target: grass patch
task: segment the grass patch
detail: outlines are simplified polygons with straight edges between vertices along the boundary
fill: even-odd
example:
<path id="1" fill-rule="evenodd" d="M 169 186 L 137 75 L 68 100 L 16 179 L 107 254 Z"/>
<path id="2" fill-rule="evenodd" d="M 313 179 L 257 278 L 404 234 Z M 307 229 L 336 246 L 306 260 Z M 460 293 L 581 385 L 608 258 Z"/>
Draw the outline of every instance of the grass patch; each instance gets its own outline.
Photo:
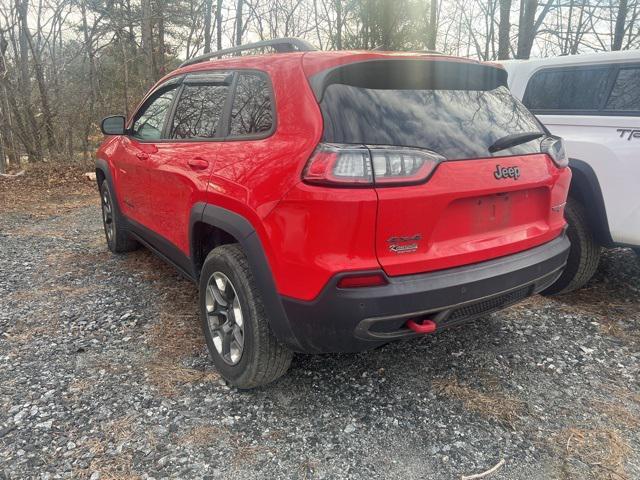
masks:
<path id="1" fill-rule="evenodd" d="M 200 446 L 210 445 L 214 443 L 218 440 L 227 440 L 230 435 L 229 431 L 225 428 L 209 425 L 199 425 L 179 437 L 179 443 Z"/>
<path id="2" fill-rule="evenodd" d="M 521 417 L 525 410 L 526 403 L 520 400 L 504 394 L 498 391 L 496 386 L 492 386 L 489 391 L 484 392 L 466 385 L 461 385 L 455 377 L 449 377 L 451 378 L 434 380 L 432 384 L 433 389 L 438 393 L 452 399 L 462 402 L 465 409 L 476 413 L 502 421 L 513 427 L 514 423 Z"/>
<path id="3" fill-rule="evenodd" d="M 183 359 L 199 355 L 205 348 L 204 336 L 201 331 L 197 305 L 197 293 L 193 287 L 185 282 L 178 282 L 171 286 L 162 286 L 165 294 L 158 320 L 151 328 L 149 334 L 149 344 L 154 348 L 155 352 L 147 367 L 148 380 L 165 396 L 174 396 L 180 392 L 180 388 L 188 384 L 203 382 L 211 382 L 219 379 L 218 374 L 212 371 L 203 371 L 183 366 Z"/>
<path id="4" fill-rule="evenodd" d="M 632 450 L 620 434 L 615 429 L 597 428 L 568 428 L 555 437 L 555 448 L 560 452 L 562 460 L 561 470 L 564 479 L 580 479 L 591 478 L 601 480 L 629 480 L 625 467 L 625 462 Z"/>

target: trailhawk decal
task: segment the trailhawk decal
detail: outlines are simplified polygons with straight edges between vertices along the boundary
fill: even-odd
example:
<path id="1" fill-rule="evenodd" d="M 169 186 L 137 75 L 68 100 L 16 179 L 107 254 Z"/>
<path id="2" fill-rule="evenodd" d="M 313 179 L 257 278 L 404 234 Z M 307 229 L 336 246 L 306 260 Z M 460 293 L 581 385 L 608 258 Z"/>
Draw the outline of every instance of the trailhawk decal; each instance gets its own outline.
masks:
<path id="1" fill-rule="evenodd" d="M 618 129 L 615 131 L 620 132 L 620 138 L 625 138 L 626 135 L 629 142 L 632 138 L 640 138 L 640 129 Z"/>
<path id="2" fill-rule="evenodd" d="M 494 172 L 494 176 L 497 180 L 508 178 L 512 178 L 515 180 L 519 179 L 520 173 L 519 167 L 515 166 L 505 167 L 501 167 L 500 165 L 496 165 L 496 171 Z"/>
<path id="3" fill-rule="evenodd" d="M 390 251 L 398 254 L 401 253 L 410 253 L 414 252 L 418 250 L 418 241 L 422 239 L 422 234 L 416 234 L 411 236 L 394 236 L 387 239 L 389 246 Z"/>

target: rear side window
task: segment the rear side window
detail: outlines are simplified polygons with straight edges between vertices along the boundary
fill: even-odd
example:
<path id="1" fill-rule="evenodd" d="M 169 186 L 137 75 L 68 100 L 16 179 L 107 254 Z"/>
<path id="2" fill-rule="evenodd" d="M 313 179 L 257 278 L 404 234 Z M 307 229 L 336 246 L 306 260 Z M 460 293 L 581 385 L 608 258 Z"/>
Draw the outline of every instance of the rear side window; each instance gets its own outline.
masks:
<path id="1" fill-rule="evenodd" d="M 528 132 L 543 132 L 539 122 L 507 89 L 501 76 L 492 72 L 496 68 L 449 62 L 412 62 L 403 73 L 404 64 L 398 62 L 393 69 L 367 65 L 380 62 L 363 62 L 357 75 L 352 72 L 333 74 L 332 83 L 323 87 L 320 104 L 324 120 L 323 142 L 414 147 L 431 150 L 449 159 L 479 158 L 540 152 L 540 139 L 493 153 L 488 148 L 497 140 L 508 135 Z M 433 63 L 450 63 L 441 69 Z"/>
<path id="2" fill-rule="evenodd" d="M 273 123 L 273 108 L 269 85 L 265 75 L 254 73 L 240 73 L 237 83 L 231 112 L 230 129 L 230 136 L 237 136 L 254 135 L 268 132 L 272 129 Z"/>
<path id="3" fill-rule="evenodd" d="M 217 85 L 185 84 L 178 100 L 173 118 L 170 137 L 177 139 L 209 139 L 218 136 L 225 103 L 229 90 L 229 85 Z"/>
<path id="4" fill-rule="evenodd" d="M 617 76 L 610 95 L 604 109 L 618 111 L 640 111 L 640 67 L 632 67 L 630 68 L 622 68 L 618 71 Z"/>
<path id="5" fill-rule="evenodd" d="M 546 70 L 535 73 L 529 81 L 523 100 L 524 104 L 533 111 L 551 111 L 596 110 L 600 108 L 605 95 L 610 72 L 609 66 L 602 68 L 579 68 Z"/>

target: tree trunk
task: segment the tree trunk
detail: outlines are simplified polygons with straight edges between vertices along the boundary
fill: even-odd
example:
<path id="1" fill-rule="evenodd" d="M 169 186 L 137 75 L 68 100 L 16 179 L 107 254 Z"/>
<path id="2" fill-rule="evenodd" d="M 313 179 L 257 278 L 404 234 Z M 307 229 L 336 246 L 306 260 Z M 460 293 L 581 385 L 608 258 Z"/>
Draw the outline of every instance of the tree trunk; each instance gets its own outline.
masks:
<path id="1" fill-rule="evenodd" d="M 625 29 L 626 19 L 628 12 L 628 5 L 627 0 L 620 0 L 620 1 L 616 18 L 612 47 L 611 47 L 613 51 L 617 51 L 622 49 L 622 45 L 625 34 Z"/>
<path id="2" fill-rule="evenodd" d="M 426 46 L 428 50 L 435 50 L 436 48 L 437 31 L 438 23 L 438 17 L 437 13 L 438 5 L 438 0 L 431 0 L 429 9 L 429 13 L 430 17 L 429 22 L 427 36 Z"/>
<path id="3" fill-rule="evenodd" d="M 336 18 L 336 40 L 335 45 L 337 50 L 342 50 L 342 33 L 343 21 L 342 14 L 343 16 L 342 7 L 342 0 L 335 0 Z"/>
<path id="4" fill-rule="evenodd" d="M 165 56 L 166 52 L 165 35 L 165 14 L 164 16 L 165 9 L 164 0 L 156 0 L 157 8 L 156 14 L 158 25 L 157 44 L 158 42 L 157 54 L 157 58 L 154 62 L 155 69 L 154 74 L 154 81 L 165 75 L 165 67 L 166 61 Z"/>
<path id="5" fill-rule="evenodd" d="M 517 58 L 520 59 L 529 59 L 533 42 L 534 32 L 534 26 L 536 10 L 538 5 L 537 0 L 521 0 L 520 5 L 520 18 L 518 35 Z"/>
<path id="6" fill-rule="evenodd" d="M 512 2 L 509 0 L 500 0 L 500 15 L 498 37 L 498 59 L 505 60 L 509 58 L 510 40 L 510 15 Z"/>
<path id="7" fill-rule="evenodd" d="M 209 53 L 211 50 L 211 40 L 212 34 L 211 30 L 212 10 L 212 0 L 205 0 L 204 26 L 204 53 Z"/>
<path id="8" fill-rule="evenodd" d="M 19 24 L 19 29 L 20 83 L 19 87 L 21 98 L 22 109 L 24 110 L 27 124 L 25 129 L 22 133 L 21 138 L 29 157 L 29 161 L 33 162 L 42 161 L 43 155 L 40 134 L 40 128 L 36 120 L 31 103 L 31 80 L 29 70 L 29 50 L 28 9 L 28 0 L 24 0 L 21 2 L 17 1 L 17 9 Z"/>
<path id="9" fill-rule="evenodd" d="M 222 50 L 222 0 L 217 0 L 216 7 L 216 40 L 217 50 Z"/>
<path id="10" fill-rule="evenodd" d="M 152 21 L 153 14 L 151 4 L 151 0 L 142 0 L 142 47 L 144 55 L 145 75 L 146 84 L 149 86 L 155 82 L 154 53 L 152 30 L 153 19 Z"/>
<path id="11" fill-rule="evenodd" d="M 236 32 L 235 45 L 239 47 L 242 43 L 243 23 L 242 12 L 243 8 L 244 0 L 237 0 L 236 15 Z"/>

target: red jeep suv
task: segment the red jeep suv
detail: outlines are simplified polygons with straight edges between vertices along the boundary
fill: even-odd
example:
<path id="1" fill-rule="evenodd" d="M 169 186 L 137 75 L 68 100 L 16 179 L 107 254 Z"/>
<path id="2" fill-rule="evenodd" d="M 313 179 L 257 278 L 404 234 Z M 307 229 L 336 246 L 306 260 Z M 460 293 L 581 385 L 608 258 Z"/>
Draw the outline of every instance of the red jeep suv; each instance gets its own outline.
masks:
<path id="1" fill-rule="evenodd" d="M 551 285 L 561 273 L 569 253 L 563 212 L 571 177 L 563 147 L 506 88 L 506 72 L 499 67 L 432 53 L 320 52 L 298 39 L 280 39 L 224 50 L 190 60 L 155 84 L 128 121 L 122 116 L 106 117 L 101 128 L 108 137 L 98 151 L 96 168 L 108 248 L 122 253 L 144 244 L 199 285 L 202 326 L 214 364 L 229 382 L 243 389 L 263 385 L 285 374 L 294 352 L 353 352 L 376 347 L 393 340 L 414 337 L 465 322 L 516 302 Z M 258 56 L 238 56 L 240 50 L 259 49 Z"/>

